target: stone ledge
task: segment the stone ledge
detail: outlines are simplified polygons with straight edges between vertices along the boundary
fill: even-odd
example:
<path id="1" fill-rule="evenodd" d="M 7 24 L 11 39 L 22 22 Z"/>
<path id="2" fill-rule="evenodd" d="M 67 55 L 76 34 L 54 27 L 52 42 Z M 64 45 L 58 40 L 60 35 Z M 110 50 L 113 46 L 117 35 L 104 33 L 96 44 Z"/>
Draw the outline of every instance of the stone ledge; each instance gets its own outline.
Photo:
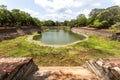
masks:
<path id="1" fill-rule="evenodd" d="M 30 58 L 0 58 L 0 80 L 25 80 L 27 77 L 28 76 L 32 74 L 34 72 L 38 70 L 38 69 L 34 62 L 33 63 L 33 59 L 29 57 Z"/>

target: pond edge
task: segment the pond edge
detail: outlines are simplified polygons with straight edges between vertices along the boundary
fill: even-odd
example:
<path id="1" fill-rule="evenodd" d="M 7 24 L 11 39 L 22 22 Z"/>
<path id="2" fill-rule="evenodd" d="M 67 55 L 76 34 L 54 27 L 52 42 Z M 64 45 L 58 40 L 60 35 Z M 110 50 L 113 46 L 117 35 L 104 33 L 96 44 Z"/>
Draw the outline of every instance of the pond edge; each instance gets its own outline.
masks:
<path id="1" fill-rule="evenodd" d="M 36 35 L 29 35 L 27 39 L 27 41 L 32 42 L 41 46 L 54 47 L 54 48 L 65 47 L 76 44 L 80 42 L 87 41 L 89 37 L 87 35 L 80 32 L 72 28 L 71 31 L 74 33 L 82 35 L 86 38 L 85 39 L 77 41 L 74 42 L 69 44 L 63 45 L 52 45 L 43 43 L 40 41 L 33 40 L 33 37 Z"/>

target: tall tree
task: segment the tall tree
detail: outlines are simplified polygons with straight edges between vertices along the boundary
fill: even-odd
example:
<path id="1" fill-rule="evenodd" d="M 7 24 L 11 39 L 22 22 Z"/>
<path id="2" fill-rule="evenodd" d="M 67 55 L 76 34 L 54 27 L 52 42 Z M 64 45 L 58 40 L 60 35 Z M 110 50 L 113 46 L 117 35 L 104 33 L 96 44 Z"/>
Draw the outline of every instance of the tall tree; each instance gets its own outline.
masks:
<path id="1" fill-rule="evenodd" d="M 87 20 L 87 19 L 84 14 L 80 14 L 79 16 L 78 14 L 76 21 L 77 19 L 77 26 L 86 26 Z"/>
<path id="2" fill-rule="evenodd" d="M 64 26 L 68 26 L 69 21 L 65 20 L 63 23 Z"/>
<path id="3" fill-rule="evenodd" d="M 5 5 L 0 5 L 0 26 L 9 26 L 7 25 L 11 26 L 11 22 L 12 24 L 13 17 L 10 11 L 8 10 L 7 9 Z"/>
<path id="4" fill-rule="evenodd" d="M 7 6 L 5 5 L 0 5 L 0 9 L 6 10 L 7 8 Z"/>

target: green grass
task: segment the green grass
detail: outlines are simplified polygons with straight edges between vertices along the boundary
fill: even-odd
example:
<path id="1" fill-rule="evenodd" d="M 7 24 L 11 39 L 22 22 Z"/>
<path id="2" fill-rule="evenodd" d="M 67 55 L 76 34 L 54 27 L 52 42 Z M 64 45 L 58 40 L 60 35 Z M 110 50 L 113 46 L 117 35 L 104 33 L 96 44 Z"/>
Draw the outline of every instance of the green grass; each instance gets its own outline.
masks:
<path id="1" fill-rule="evenodd" d="M 0 57 L 33 57 L 34 60 L 38 65 L 43 66 L 78 66 L 84 63 L 86 60 L 91 59 L 105 58 L 112 57 L 116 57 L 120 58 L 120 42 L 110 40 L 110 39 L 97 36 L 90 36 L 88 40 L 84 42 L 78 43 L 77 44 L 65 47 L 58 48 L 46 47 L 40 46 L 31 42 L 30 42 L 26 40 L 28 36 L 23 36 L 15 39 L 3 41 L 4 42 L 0 42 Z"/>

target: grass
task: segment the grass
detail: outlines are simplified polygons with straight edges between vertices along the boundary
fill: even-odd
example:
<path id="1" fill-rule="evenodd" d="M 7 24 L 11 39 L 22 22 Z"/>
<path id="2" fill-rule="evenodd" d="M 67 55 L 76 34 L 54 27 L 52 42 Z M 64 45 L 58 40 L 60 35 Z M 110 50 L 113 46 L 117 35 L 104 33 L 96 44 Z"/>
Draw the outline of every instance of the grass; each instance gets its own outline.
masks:
<path id="1" fill-rule="evenodd" d="M 38 65 L 43 66 L 79 66 L 85 62 L 86 60 L 91 59 L 105 58 L 112 57 L 112 58 L 115 57 L 120 58 L 120 42 L 110 40 L 110 39 L 97 36 L 89 36 L 89 40 L 88 40 L 84 42 L 77 43 L 77 44 L 65 47 L 58 48 L 46 47 L 40 46 L 31 42 L 29 42 L 26 40 L 28 36 L 23 36 L 15 39 L 3 41 L 4 42 L 0 42 L 0 57 L 33 57 L 34 60 Z"/>

